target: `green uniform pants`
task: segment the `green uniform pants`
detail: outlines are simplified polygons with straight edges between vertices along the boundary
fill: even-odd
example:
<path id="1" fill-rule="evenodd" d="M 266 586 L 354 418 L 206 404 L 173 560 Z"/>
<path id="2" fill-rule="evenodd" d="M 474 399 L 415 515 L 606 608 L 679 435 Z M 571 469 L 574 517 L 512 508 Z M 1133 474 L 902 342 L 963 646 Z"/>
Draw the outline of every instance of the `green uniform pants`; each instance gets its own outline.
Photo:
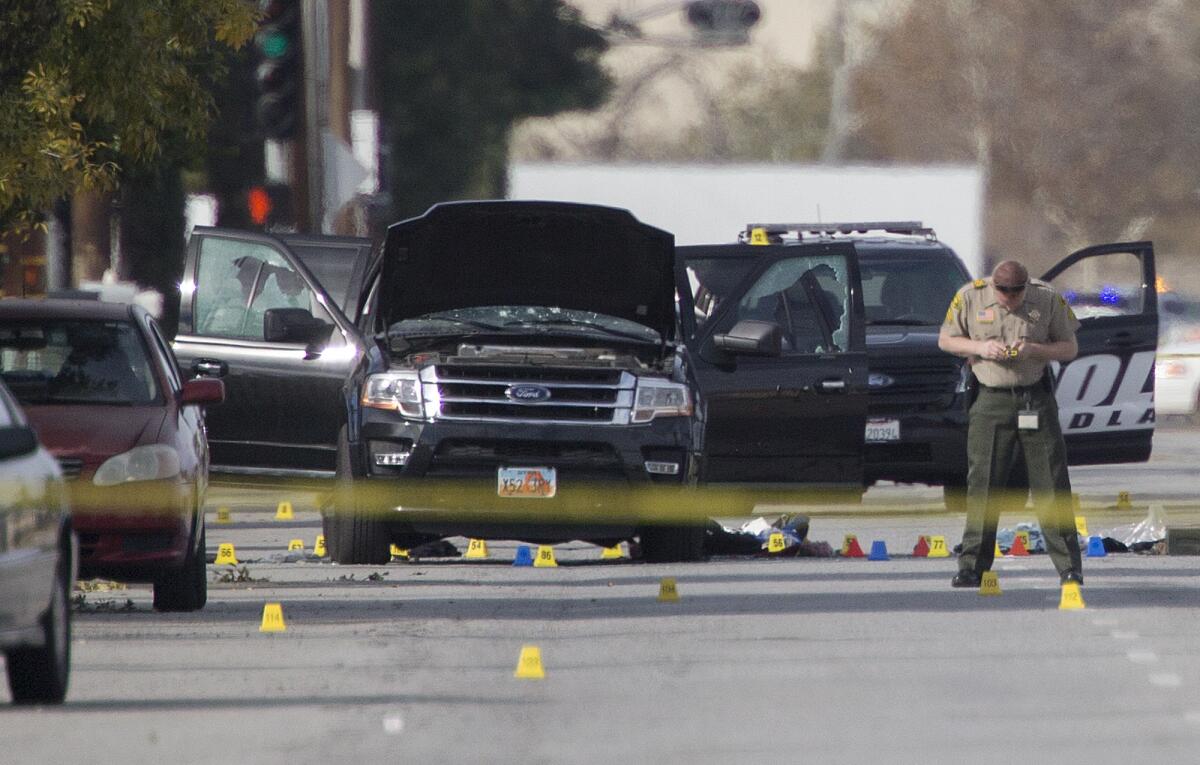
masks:
<path id="1" fill-rule="evenodd" d="M 968 448 L 968 487 L 967 516 L 959 562 L 959 569 L 981 573 L 990 569 L 993 562 L 998 521 L 1002 510 L 1018 510 L 1024 506 L 1025 490 L 1012 491 L 1005 488 L 1017 460 L 1023 459 L 1034 504 L 1050 557 L 1060 575 L 1068 571 L 1081 572 L 1081 558 L 1074 519 L 1065 447 L 1054 396 L 1041 385 L 1018 389 L 982 388 L 969 413 Z M 1026 409 L 1038 412 L 1038 428 L 1033 430 L 1018 429 L 1018 412 Z"/>

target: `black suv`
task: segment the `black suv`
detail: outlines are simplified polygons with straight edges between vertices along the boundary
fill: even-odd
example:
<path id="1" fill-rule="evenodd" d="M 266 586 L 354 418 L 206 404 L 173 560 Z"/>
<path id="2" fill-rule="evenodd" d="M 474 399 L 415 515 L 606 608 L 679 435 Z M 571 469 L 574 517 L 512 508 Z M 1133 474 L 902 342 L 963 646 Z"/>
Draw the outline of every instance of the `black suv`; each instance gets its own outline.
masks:
<path id="1" fill-rule="evenodd" d="M 967 410 L 974 380 L 963 360 L 940 351 L 936 343 L 952 295 L 972 278 L 955 252 L 920 222 L 844 222 L 823 224 L 750 224 L 739 236 L 740 240 L 779 244 L 853 242 L 861 273 L 869 366 L 869 416 L 865 430 L 865 487 L 882 480 L 943 486 L 948 509 L 965 510 Z M 1153 247 L 1148 241 L 1102 245 L 1081 250 L 1061 261 L 1043 277 L 1065 296 L 1082 321 L 1079 358 L 1054 372 L 1070 463 L 1076 465 L 1148 460 L 1153 430 L 1153 364 L 1157 332 Z M 1088 299 L 1093 294 L 1108 295 L 1108 302 Z"/>
<path id="2" fill-rule="evenodd" d="M 337 488 L 325 516 L 329 552 L 338 562 L 385 563 L 391 542 L 406 546 L 445 536 L 610 542 L 638 536 L 646 560 L 694 559 L 701 555 L 705 516 L 749 513 L 756 501 L 814 485 L 842 491 L 861 485 L 867 373 L 858 271 L 853 245 L 842 243 L 781 247 L 721 245 L 676 250 L 672 235 L 639 222 L 625 210 L 567 203 L 494 201 L 440 204 L 417 218 L 394 224 L 377 252 L 364 240 L 270 235 L 197 228 L 190 241 L 175 348 L 184 367 L 226 379 L 227 402 L 208 419 L 214 475 L 333 480 Z"/>

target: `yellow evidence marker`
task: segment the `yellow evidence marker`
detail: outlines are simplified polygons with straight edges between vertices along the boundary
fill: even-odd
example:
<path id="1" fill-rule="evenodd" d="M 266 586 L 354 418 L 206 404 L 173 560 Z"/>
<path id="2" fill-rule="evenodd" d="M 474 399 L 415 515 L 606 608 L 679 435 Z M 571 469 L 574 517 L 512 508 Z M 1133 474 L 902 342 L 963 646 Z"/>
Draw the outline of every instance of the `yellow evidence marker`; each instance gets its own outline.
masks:
<path id="1" fill-rule="evenodd" d="M 318 557 L 325 557 L 327 553 L 325 542 L 325 536 L 321 534 L 316 537 L 313 548 L 313 554 Z"/>
<path id="2" fill-rule="evenodd" d="M 1060 610 L 1077 610 L 1086 608 L 1081 592 L 1080 585 L 1076 582 L 1068 582 L 1062 585 L 1061 597 L 1059 607 Z"/>
<path id="3" fill-rule="evenodd" d="M 221 506 L 217 508 L 216 515 L 216 522 L 220 524 L 227 524 L 231 522 L 231 514 L 230 509 L 226 506 Z"/>
<path id="4" fill-rule="evenodd" d="M 221 543 L 218 548 L 218 552 L 214 562 L 215 565 L 238 565 L 238 561 L 235 554 L 235 550 L 232 543 Z"/>
<path id="5" fill-rule="evenodd" d="M 750 238 L 750 245 L 761 246 L 770 245 L 770 239 L 765 228 L 759 227 L 751 229 Z"/>
<path id="6" fill-rule="evenodd" d="M 982 573 L 979 595 L 984 596 L 997 596 L 1002 594 L 998 580 L 998 575 L 993 571 L 987 571 Z"/>
<path id="7" fill-rule="evenodd" d="M 1116 509 L 1121 510 L 1126 510 L 1131 509 L 1131 494 L 1127 491 L 1122 491 L 1118 493 Z"/>
<path id="8" fill-rule="evenodd" d="M 482 539 L 469 539 L 468 548 L 464 557 L 467 559 L 484 559 L 488 558 L 488 553 L 486 541 Z"/>
<path id="9" fill-rule="evenodd" d="M 260 632 L 281 632 L 286 631 L 281 604 L 277 603 L 268 603 L 264 605 Z"/>
<path id="10" fill-rule="evenodd" d="M 676 580 L 672 577 L 663 577 L 660 582 L 660 590 L 657 599 L 660 602 L 676 602 L 680 600 Z"/>
<path id="11" fill-rule="evenodd" d="M 553 546 L 549 545 L 539 545 L 537 551 L 534 562 L 534 567 L 557 567 L 558 565 L 556 561 Z"/>
<path id="12" fill-rule="evenodd" d="M 390 554 L 393 559 L 401 559 L 406 560 L 410 559 L 409 550 L 401 548 L 394 544 L 390 544 Z"/>
<path id="13" fill-rule="evenodd" d="M 521 649 L 514 677 L 520 679 L 544 679 L 545 674 L 538 646 L 532 645 L 524 645 Z"/>
<path id="14" fill-rule="evenodd" d="M 784 551 L 786 545 L 784 537 L 781 532 L 774 532 L 769 535 L 767 545 L 767 551 L 770 553 L 778 553 Z"/>
<path id="15" fill-rule="evenodd" d="M 277 520 L 294 520 L 293 505 L 288 501 L 282 501 L 278 503 L 275 518 Z"/>
<path id="16" fill-rule="evenodd" d="M 304 543 L 302 539 L 293 539 L 289 541 L 287 551 L 304 551 Z"/>
<path id="17" fill-rule="evenodd" d="M 995 544 L 994 554 L 994 558 L 1001 558 L 1005 556 L 997 541 Z"/>
<path id="18" fill-rule="evenodd" d="M 931 537 L 929 545 L 930 549 L 927 557 L 932 558 L 944 558 L 950 556 L 945 537 L 941 535 L 936 535 Z"/>
<path id="19" fill-rule="evenodd" d="M 1075 518 L 1075 524 L 1077 531 L 1080 536 L 1087 537 L 1089 536 L 1086 519 L 1084 516 L 1076 515 Z"/>
<path id="20" fill-rule="evenodd" d="M 625 557 L 622 545 L 619 541 L 618 543 L 610 547 L 603 547 L 601 554 L 601 560 L 620 559 Z"/>

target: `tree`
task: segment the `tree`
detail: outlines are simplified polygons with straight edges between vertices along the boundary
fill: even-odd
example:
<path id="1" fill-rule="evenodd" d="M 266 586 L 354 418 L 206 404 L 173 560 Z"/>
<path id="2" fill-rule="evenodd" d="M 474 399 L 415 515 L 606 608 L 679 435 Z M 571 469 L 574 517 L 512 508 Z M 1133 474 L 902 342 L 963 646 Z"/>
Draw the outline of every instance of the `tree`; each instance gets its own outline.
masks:
<path id="1" fill-rule="evenodd" d="M 254 34 L 256 10 L 248 0 L 27 0 L 0 6 L 0 229 L 9 230 L 30 225 L 51 203 L 79 189 L 115 189 L 122 170 L 151 164 L 162 154 L 163 136 L 174 133 L 189 146 L 197 145 L 207 125 L 212 101 L 205 86 L 221 51 L 240 47 Z"/>
<path id="2" fill-rule="evenodd" d="M 1194 205 L 1194 191 L 1200 184 L 1200 166 L 1193 161 L 1200 147 L 1197 51 L 1200 16 L 1192 4 L 1142 0 L 1117 4 L 1096 0 L 1067 3 L 1029 3 L 1022 0 L 926 0 L 911 4 L 899 19 L 876 30 L 874 55 L 854 74 L 852 90 L 858 128 L 849 146 L 852 159 L 902 162 L 977 161 L 988 178 L 987 242 L 991 252 L 1024 257 L 1031 250 L 1046 250 L 1044 265 L 1065 249 L 1099 241 L 1141 237 L 1155 220 Z"/>
<path id="3" fill-rule="evenodd" d="M 372 61 L 375 98 L 380 114 L 388 187 L 392 195 L 391 214 L 394 219 L 418 214 L 440 200 L 504 196 L 509 137 L 513 124 L 526 117 L 551 115 L 565 110 L 594 108 L 605 100 L 611 81 L 598 62 L 607 45 L 602 35 L 584 23 L 577 9 L 558 0 L 394 0 L 372 4 Z"/>

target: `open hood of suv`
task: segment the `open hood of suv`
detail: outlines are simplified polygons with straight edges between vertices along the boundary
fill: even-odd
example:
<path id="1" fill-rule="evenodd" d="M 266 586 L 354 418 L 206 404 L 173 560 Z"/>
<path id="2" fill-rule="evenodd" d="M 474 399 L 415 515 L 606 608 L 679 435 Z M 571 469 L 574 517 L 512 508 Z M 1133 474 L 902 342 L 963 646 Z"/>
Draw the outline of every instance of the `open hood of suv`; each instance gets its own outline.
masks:
<path id="1" fill-rule="evenodd" d="M 553 202 L 489 201 L 437 204 L 422 216 L 391 225 L 387 233 L 378 302 L 379 314 L 387 324 L 449 309 L 499 305 L 550 306 L 596 312 L 634 321 L 657 330 L 664 339 L 673 339 L 675 322 L 673 272 L 674 236 L 642 223 L 626 210 L 590 205 Z"/>

